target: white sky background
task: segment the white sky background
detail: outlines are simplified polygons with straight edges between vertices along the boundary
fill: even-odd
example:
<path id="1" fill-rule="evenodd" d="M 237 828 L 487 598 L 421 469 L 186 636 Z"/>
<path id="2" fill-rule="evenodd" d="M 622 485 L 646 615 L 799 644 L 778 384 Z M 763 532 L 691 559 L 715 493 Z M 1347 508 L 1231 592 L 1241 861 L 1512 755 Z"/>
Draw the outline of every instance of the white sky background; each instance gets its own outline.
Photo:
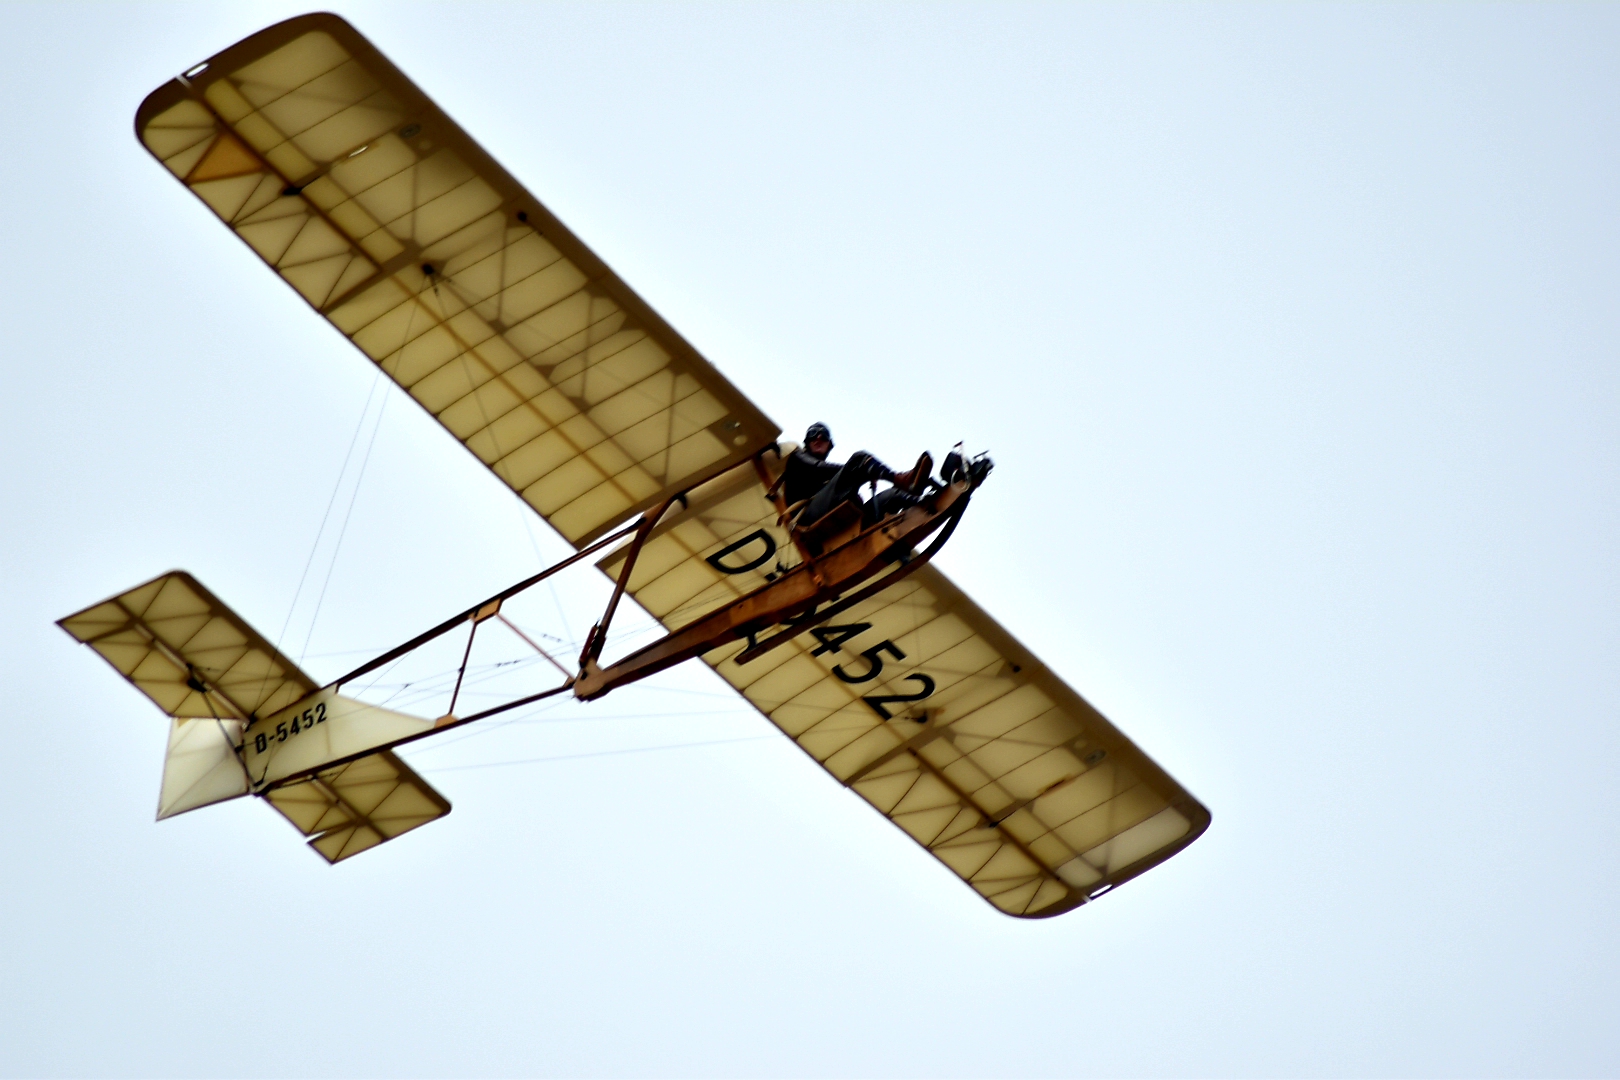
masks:
<path id="1" fill-rule="evenodd" d="M 1620 690 L 1617 231 L 1620 10 L 1613 7 L 337 6 L 789 433 L 824 418 L 846 453 L 865 446 L 894 462 L 965 437 L 999 463 L 940 565 L 1213 810 L 1212 829 L 1187 851 L 1095 904 L 1047 922 L 1006 919 L 814 765 L 697 665 L 583 708 L 407 756 L 456 806 L 449 818 L 333 869 L 252 799 L 152 824 L 165 727 L 156 710 L 51 621 L 174 566 L 190 570 L 267 635 L 280 628 L 374 375 L 365 362 L 135 143 L 130 124 L 145 92 L 240 37 L 303 9 L 266 3 L 175 7 L 2 6 L 0 385 L 0 676 L 8 695 L 0 852 L 0 1071 L 13 1075 L 1611 1075 L 1620 1070 L 1616 724 Z M 323 680 L 533 571 L 540 559 L 513 496 L 393 388 L 308 651 Z M 489 768 L 458 766 L 725 739 L 751 741 Z M 313 608 L 308 585 L 286 647 L 298 649 Z M 566 550 L 536 519 L 541 553 Z"/>

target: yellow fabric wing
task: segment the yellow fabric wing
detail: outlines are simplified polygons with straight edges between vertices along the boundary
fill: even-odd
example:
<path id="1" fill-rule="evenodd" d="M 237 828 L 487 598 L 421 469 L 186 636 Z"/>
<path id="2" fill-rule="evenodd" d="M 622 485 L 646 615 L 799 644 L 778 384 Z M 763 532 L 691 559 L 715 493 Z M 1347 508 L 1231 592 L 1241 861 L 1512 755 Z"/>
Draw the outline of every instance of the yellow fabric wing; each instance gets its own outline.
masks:
<path id="1" fill-rule="evenodd" d="M 625 518 L 771 444 L 779 430 L 348 22 L 318 13 L 280 23 L 236 44 L 146 98 L 135 123 L 142 144 L 309 302 L 571 542 L 581 547 Z"/>
<path id="2" fill-rule="evenodd" d="M 746 642 L 720 647 L 703 658 L 810 756 L 921 844 L 997 908 L 1015 916 L 1042 917 L 1063 913 L 1168 858 L 1194 840 L 1209 824 L 1209 811 L 931 565 L 746 665 L 735 662 Z M 798 562 L 752 469 L 740 469 L 692 493 L 689 506 L 665 520 L 647 540 L 627 591 L 671 630 L 758 587 Z M 616 575 L 623 555 L 615 552 L 600 565 Z"/>

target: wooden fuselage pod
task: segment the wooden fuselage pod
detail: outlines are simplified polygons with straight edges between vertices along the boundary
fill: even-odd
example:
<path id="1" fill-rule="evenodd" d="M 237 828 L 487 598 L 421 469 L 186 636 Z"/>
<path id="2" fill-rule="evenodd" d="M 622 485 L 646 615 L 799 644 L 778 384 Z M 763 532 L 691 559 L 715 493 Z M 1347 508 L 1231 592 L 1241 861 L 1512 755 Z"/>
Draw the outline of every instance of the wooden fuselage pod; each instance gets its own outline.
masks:
<path id="1" fill-rule="evenodd" d="M 772 572 L 756 589 L 671 631 L 668 636 L 601 668 L 590 661 L 574 687 L 575 696 L 589 701 L 624 685 L 731 642 L 777 631 L 871 582 L 870 588 L 881 588 L 881 580 L 913 571 L 899 565 L 900 555 L 921 560 L 927 555 L 912 555 L 918 545 L 966 506 L 967 485 L 958 483 L 940 493 L 935 505 L 914 507 L 863 530 L 858 527 L 813 560 Z M 726 557 L 738 550 L 730 545 L 705 561 L 734 577 Z M 745 545 L 758 545 L 761 555 L 769 554 L 769 534 L 755 531 Z M 625 551 L 608 557 L 622 569 Z"/>

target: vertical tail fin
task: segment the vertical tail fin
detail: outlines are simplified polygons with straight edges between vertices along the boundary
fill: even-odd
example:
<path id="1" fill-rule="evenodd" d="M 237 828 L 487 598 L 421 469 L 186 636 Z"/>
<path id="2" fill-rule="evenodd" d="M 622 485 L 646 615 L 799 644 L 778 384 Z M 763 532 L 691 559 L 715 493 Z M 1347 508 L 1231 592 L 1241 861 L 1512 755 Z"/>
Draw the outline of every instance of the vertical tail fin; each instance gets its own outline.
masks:
<path id="1" fill-rule="evenodd" d="M 161 820 L 187 811 L 246 795 L 250 789 L 248 776 L 238 752 L 246 724 L 240 720 L 171 718 L 171 726 L 164 766 L 157 816 Z"/>

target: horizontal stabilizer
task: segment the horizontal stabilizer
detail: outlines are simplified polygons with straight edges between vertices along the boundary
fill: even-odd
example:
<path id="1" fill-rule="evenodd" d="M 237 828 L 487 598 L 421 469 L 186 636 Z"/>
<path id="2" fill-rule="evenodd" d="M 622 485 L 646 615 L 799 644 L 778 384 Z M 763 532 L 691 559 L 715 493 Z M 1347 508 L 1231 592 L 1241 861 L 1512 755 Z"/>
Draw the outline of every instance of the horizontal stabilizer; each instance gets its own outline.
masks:
<path id="1" fill-rule="evenodd" d="M 253 721 L 240 741 L 252 788 L 257 791 L 311 775 L 317 770 L 354 759 L 367 752 L 433 731 L 434 722 L 365 703 L 336 693 L 332 687 L 327 687 L 275 714 Z"/>
<path id="2" fill-rule="evenodd" d="M 225 718 L 243 720 L 278 710 L 316 690 L 316 683 L 186 572 L 173 571 L 57 622 L 72 637 L 93 648 L 167 715 L 178 719 Z"/>
<path id="3" fill-rule="evenodd" d="M 353 759 L 367 750 L 433 728 L 433 723 L 341 697 L 317 684 L 189 574 L 174 571 L 61 620 L 63 630 L 95 650 L 172 719 L 157 817 L 161 819 L 250 793 L 300 774 L 298 779 L 264 793 L 271 804 L 312 840 L 310 845 L 334 863 L 450 812 L 450 803 L 387 749 Z M 323 763 L 354 759 L 322 769 Z"/>
<path id="4" fill-rule="evenodd" d="M 188 573 L 173 571 L 58 621 L 73 638 L 93 648 L 172 720 L 157 816 L 159 820 L 249 793 L 250 787 L 239 752 L 249 720 L 258 712 L 278 710 L 316 690 L 314 682 Z"/>
<path id="5" fill-rule="evenodd" d="M 267 800 L 309 839 L 310 846 L 333 864 L 450 813 L 451 804 L 391 751 L 383 751 L 322 772 L 308 779 L 268 791 Z"/>

